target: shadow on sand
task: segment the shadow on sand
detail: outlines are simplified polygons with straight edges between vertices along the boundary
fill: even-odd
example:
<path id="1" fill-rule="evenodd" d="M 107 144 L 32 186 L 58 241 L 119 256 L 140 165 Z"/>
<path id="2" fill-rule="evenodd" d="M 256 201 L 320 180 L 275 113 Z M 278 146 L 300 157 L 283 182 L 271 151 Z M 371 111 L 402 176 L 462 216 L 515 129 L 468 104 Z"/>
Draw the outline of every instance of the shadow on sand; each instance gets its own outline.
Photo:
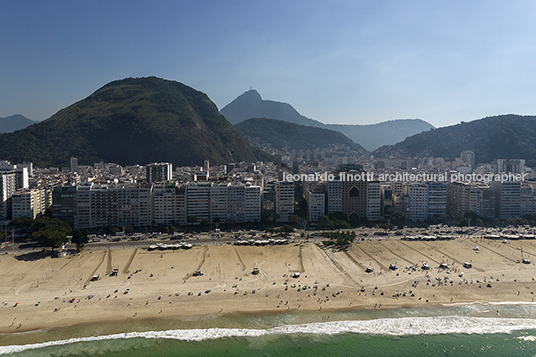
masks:
<path id="1" fill-rule="evenodd" d="M 34 261 L 45 258 L 51 256 L 50 252 L 33 251 L 35 252 L 30 252 L 17 255 L 14 256 L 15 259 L 21 261 Z"/>

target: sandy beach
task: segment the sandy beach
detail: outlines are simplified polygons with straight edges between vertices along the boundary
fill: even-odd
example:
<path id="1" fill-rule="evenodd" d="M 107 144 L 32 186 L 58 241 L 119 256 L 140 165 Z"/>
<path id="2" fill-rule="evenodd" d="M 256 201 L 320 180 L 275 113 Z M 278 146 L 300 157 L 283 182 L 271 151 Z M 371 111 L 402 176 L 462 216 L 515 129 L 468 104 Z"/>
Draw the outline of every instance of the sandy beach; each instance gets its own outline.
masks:
<path id="1" fill-rule="evenodd" d="M 393 239 L 371 240 L 355 243 L 345 250 L 309 243 L 292 243 L 287 245 L 243 246 L 213 244 L 196 246 L 189 250 L 149 251 L 143 248 L 87 249 L 80 254 L 59 258 L 40 258 L 30 254 L 0 256 L 0 333 L 17 332 L 103 321 L 121 321 L 129 319 L 148 319 L 161 317 L 202 316 L 240 312 L 254 314 L 296 311 L 317 311 L 327 317 L 330 311 L 493 302 L 534 302 L 536 269 L 532 257 L 536 257 L 536 245 L 530 240 L 503 242 L 483 239 L 460 238 L 455 240 L 430 242 Z M 521 247 L 524 258 L 532 259 L 530 264 L 521 263 Z M 463 268 L 464 261 L 472 263 L 472 269 Z M 118 269 L 118 276 L 109 276 L 113 269 Z M 429 264 L 430 270 L 420 269 L 424 263 Z M 194 277 L 195 270 L 201 270 L 203 275 Z M 390 264 L 397 264 L 398 270 L 389 269 Z M 90 281 L 91 277 L 98 274 L 100 280 Z M 439 269 L 440 263 L 445 263 L 448 269 Z M 301 273 L 298 278 L 291 277 L 295 273 Z M 260 273 L 252 274 L 255 267 Z M 373 272 L 365 271 L 370 266 Z"/>

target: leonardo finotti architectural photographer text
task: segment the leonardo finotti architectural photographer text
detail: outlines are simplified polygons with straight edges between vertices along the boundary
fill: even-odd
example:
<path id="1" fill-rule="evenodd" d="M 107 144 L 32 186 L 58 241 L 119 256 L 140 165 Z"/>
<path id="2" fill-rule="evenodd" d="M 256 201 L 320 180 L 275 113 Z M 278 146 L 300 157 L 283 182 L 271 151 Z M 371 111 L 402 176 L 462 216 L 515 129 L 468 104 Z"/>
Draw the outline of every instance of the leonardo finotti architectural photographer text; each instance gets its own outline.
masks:
<path id="1" fill-rule="evenodd" d="M 491 182 L 517 182 L 524 181 L 527 174 L 515 174 L 511 173 L 491 174 L 473 174 L 451 173 L 445 172 L 440 174 L 422 173 L 412 173 L 404 172 L 375 174 L 374 172 L 364 172 L 354 173 L 342 172 L 337 175 L 325 173 L 303 174 L 293 174 L 283 173 L 284 180 L 289 181 L 305 181 L 309 182 L 342 180 L 343 181 L 369 181 L 392 182 L 412 182 L 416 183 L 421 182 L 477 182 L 487 184 Z"/>

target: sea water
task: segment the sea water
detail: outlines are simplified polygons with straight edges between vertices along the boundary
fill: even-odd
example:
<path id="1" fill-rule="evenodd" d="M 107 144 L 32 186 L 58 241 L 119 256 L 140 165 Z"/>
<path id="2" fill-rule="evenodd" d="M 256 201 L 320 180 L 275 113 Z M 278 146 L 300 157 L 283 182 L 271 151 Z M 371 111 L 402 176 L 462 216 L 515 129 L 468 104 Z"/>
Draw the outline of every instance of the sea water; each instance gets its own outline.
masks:
<path id="1" fill-rule="evenodd" d="M 536 304 L 505 304 L 478 304 L 442 307 L 338 312 L 311 312 L 276 314 L 235 314 L 197 318 L 142 320 L 130 319 L 126 321 L 84 325 L 22 333 L 0 335 L 0 354 L 19 356 L 189 356 L 209 355 L 226 356 L 437 356 L 441 355 L 462 356 L 536 356 Z"/>

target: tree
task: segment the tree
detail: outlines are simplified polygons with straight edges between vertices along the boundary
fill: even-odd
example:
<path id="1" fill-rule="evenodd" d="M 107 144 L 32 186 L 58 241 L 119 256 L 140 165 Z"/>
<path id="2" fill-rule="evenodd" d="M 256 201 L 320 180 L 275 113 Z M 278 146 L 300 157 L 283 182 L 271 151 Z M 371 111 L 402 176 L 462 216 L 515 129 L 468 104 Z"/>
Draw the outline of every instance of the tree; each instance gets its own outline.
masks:
<path id="1" fill-rule="evenodd" d="M 194 224 L 198 222 L 198 218 L 195 216 L 188 216 L 187 219 L 187 223 L 190 224 Z"/>
<path id="2" fill-rule="evenodd" d="M 318 220 L 317 227 L 319 229 L 324 229 L 329 228 L 331 222 L 328 216 L 324 216 Z"/>
<path id="3" fill-rule="evenodd" d="M 298 216 L 299 217 L 306 217 L 308 212 L 308 205 L 306 200 L 302 197 L 298 202 L 294 211 L 294 214 Z"/>
<path id="4" fill-rule="evenodd" d="M 299 219 L 300 217 L 298 215 L 294 214 L 290 216 L 289 219 L 288 223 L 292 225 L 298 225 L 299 223 Z"/>
<path id="5" fill-rule="evenodd" d="M 294 228 L 290 225 L 289 224 L 285 224 L 280 227 L 281 232 L 288 233 L 294 232 Z"/>
<path id="6" fill-rule="evenodd" d="M 167 233 L 169 234 L 173 234 L 177 231 L 176 227 L 172 225 L 172 226 L 167 227 Z"/>
<path id="7" fill-rule="evenodd" d="M 8 225 L 16 229 L 20 229 L 23 230 L 28 229 L 34 224 L 34 220 L 26 216 L 22 216 L 12 220 Z"/>
<path id="8" fill-rule="evenodd" d="M 37 240 L 40 246 L 47 247 L 51 247 L 53 251 L 54 249 L 58 248 L 67 242 L 67 232 L 64 230 L 58 230 L 50 228 L 45 228 L 47 229 L 42 229 L 35 232 L 31 235 L 33 239 Z"/>
<path id="9" fill-rule="evenodd" d="M 458 223 L 459 226 L 461 227 L 465 226 L 469 226 L 470 222 L 468 218 L 462 218 Z"/>
<path id="10" fill-rule="evenodd" d="M 72 243 L 76 245 L 77 251 L 81 251 L 84 247 L 89 241 L 88 233 L 87 230 L 78 229 L 74 231 L 72 235 L 71 242 Z"/>
<path id="11" fill-rule="evenodd" d="M 117 227 L 113 226 L 108 226 L 105 228 L 106 234 L 113 235 L 116 233 L 121 231 L 121 229 Z"/>
<path id="12" fill-rule="evenodd" d="M 133 229 L 132 225 L 129 225 L 125 226 L 125 231 L 124 229 L 125 234 L 130 234 L 134 233 L 134 227 Z"/>

